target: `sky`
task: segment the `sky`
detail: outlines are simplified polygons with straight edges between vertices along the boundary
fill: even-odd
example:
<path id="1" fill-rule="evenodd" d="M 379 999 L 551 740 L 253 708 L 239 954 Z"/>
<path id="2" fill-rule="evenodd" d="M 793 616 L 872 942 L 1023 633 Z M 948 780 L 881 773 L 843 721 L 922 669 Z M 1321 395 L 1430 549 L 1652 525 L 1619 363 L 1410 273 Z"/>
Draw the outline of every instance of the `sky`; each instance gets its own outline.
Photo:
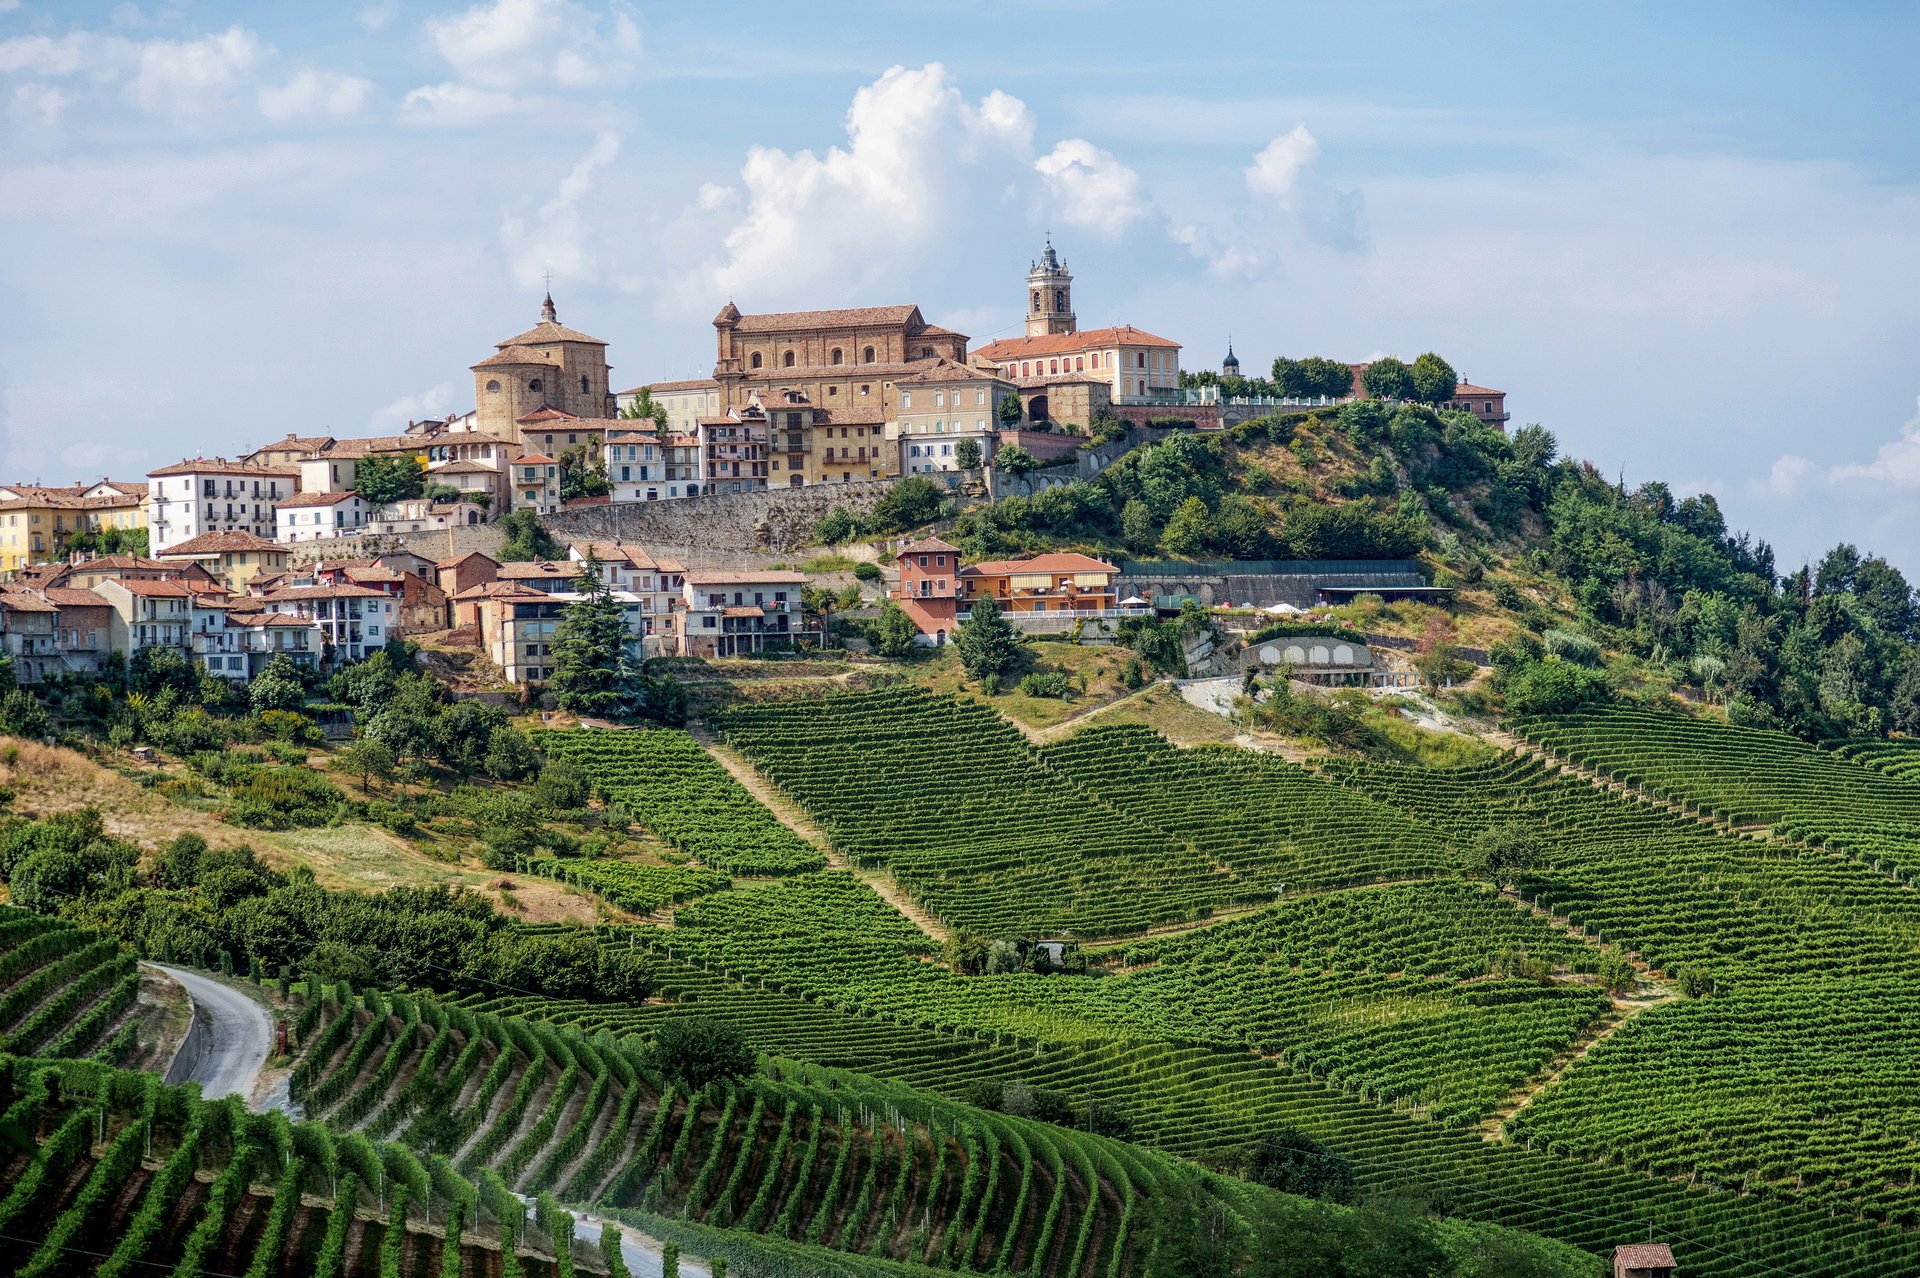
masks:
<path id="1" fill-rule="evenodd" d="M 1073 272 L 1081 326 L 1130 323 L 1182 342 L 1185 367 L 1216 367 L 1230 340 L 1250 373 L 1280 354 L 1355 359 L 1438 350 L 1470 381 L 1507 390 L 1514 426 L 1537 421 L 1607 474 L 1717 495 L 1732 524 L 1773 542 L 1786 569 L 1845 539 L 1920 571 L 1920 6 L 1651 3 L 1106 4 L 1068 0 L 635 5 L 621 0 L 372 0 L 324 5 L 0 1 L 0 478 L 51 483 L 141 473 L 193 453 L 234 455 L 286 434 L 366 434 L 471 406 L 471 365 L 534 320 L 548 276 L 562 321 L 609 341 L 617 387 L 710 372 L 713 316 L 728 299 L 745 311 L 917 303 L 927 318 L 985 341 L 1020 331 L 1026 269 L 1049 233 Z"/>

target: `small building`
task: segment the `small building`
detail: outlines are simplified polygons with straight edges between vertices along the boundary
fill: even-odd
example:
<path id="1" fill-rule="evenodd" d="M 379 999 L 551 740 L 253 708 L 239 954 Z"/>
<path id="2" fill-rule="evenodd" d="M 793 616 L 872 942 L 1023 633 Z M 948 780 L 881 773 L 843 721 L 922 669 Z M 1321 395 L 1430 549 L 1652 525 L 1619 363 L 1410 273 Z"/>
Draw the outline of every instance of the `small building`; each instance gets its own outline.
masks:
<path id="1" fill-rule="evenodd" d="M 1101 612 L 1114 609 L 1119 599 L 1113 582 L 1118 570 L 1115 565 L 1079 553 L 1049 553 L 1022 560 L 987 561 L 960 569 L 962 596 L 969 609 L 975 600 L 991 596 L 1006 613 Z"/>
<path id="2" fill-rule="evenodd" d="M 608 432 L 603 456 L 612 502 L 657 501 L 696 497 L 703 491 L 700 442 L 697 434 L 652 431 L 650 421 L 641 428 Z"/>
<path id="3" fill-rule="evenodd" d="M 959 549 L 937 538 L 923 538 L 902 543 L 895 555 L 900 579 L 888 595 L 916 625 L 921 643 L 936 646 L 944 645 L 955 631 L 959 616 L 959 603 L 962 593 Z"/>
<path id="4" fill-rule="evenodd" d="M 687 568 L 676 560 L 654 556 L 641 547 L 612 540 L 576 543 L 569 546 L 569 562 L 583 564 L 590 554 L 601 562 L 601 577 L 613 591 L 632 594 L 640 600 L 643 633 L 650 637 L 667 631 L 669 614 L 682 599 Z"/>
<path id="5" fill-rule="evenodd" d="M 400 603 L 380 590 L 351 584 L 290 586 L 268 592 L 264 600 L 274 611 L 293 615 L 318 623 L 325 642 L 325 655 L 331 662 L 360 661 L 385 645 L 388 640 L 399 636 L 398 616 Z"/>
<path id="6" fill-rule="evenodd" d="M 433 566 L 434 579 L 449 601 L 446 624 L 450 626 L 456 625 L 451 604 L 455 597 L 470 589 L 497 581 L 500 563 L 482 552 L 474 551 L 437 562 Z"/>
<path id="7" fill-rule="evenodd" d="M 682 609 L 674 613 L 678 655 L 700 657 L 725 657 L 788 647 L 803 634 L 801 592 L 806 577 L 799 572 L 780 570 L 748 571 L 688 571 L 682 589 Z"/>
<path id="8" fill-rule="evenodd" d="M 559 463 L 552 457 L 531 452 L 515 460 L 509 468 L 511 500 L 514 510 L 528 509 L 540 514 L 551 514 L 559 509 L 561 497 L 560 490 Z"/>
<path id="9" fill-rule="evenodd" d="M 1676 1264 L 1670 1247 L 1663 1243 L 1645 1243 L 1620 1245 L 1615 1248 L 1612 1259 L 1612 1278 L 1675 1278 Z"/>
<path id="10" fill-rule="evenodd" d="M 221 458 L 192 458 L 149 472 L 148 523 L 151 550 L 156 555 L 206 533 L 243 531 L 265 540 L 275 535 L 277 502 L 297 492 L 300 472 L 292 468 L 267 468 Z"/>
<path id="11" fill-rule="evenodd" d="M 960 441 L 971 440 L 979 447 L 983 460 L 990 460 L 995 446 L 998 404 L 1004 396 L 1015 392 L 1012 383 L 990 371 L 944 359 L 927 360 L 927 369 L 894 382 L 895 408 L 885 427 L 885 438 L 896 451 L 890 460 L 892 473 L 907 474 L 960 470 L 955 450 Z"/>
<path id="12" fill-rule="evenodd" d="M 649 393 L 653 401 L 665 409 L 667 414 L 665 429 L 676 434 L 694 434 L 700 418 L 718 416 L 721 410 L 721 393 L 718 381 L 710 378 L 658 381 L 617 393 L 618 410 L 623 413 L 629 410 L 643 389 Z"/>
<path id="13" fill-rule="evenodd" d="M 287 544 L 340 537 L 359 533 L 367 522 L 367 505 L 357 493 L 349 490 L 340 492 L 303 492 L 281 500 L 276 511 L 276 542 Z"/>
<path id="14" fill-rule="evenodd" d="M 205 533 L 156 552 L 156 556 L 162 563 L 196 563 L 230 591 L 243 592 L 254 577 L 284 572 L 290 559 L 290 552 L 283 546 L 245 531 L 224 531 Z"/>

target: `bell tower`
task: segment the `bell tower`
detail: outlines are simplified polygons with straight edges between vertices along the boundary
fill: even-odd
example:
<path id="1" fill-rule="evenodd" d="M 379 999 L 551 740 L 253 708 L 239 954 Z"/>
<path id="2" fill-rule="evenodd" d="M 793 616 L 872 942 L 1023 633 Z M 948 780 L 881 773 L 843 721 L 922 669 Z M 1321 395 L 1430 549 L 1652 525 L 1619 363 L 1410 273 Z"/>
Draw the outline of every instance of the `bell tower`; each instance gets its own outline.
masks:
<path id="1" fill-rule="evenodd" d="M 1031 337 L 1076 333 L 1077 325 L 1071 302 L 1072 276 L 1058 257 L 1049 236 L 1040 259 L 1031 265 L 1027 279 L 1028 295 L 1026 321 L 1026 336 Z"/>

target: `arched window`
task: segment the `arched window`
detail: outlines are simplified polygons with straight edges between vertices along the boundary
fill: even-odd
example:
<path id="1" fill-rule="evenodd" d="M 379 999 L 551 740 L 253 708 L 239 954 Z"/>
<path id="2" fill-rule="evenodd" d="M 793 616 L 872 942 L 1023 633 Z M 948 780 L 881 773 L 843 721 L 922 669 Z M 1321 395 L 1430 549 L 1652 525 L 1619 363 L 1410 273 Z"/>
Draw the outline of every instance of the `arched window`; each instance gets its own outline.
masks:
<path id="1" fill-rule="evenodd" d="M 1066 310 L 1065 293 L 1064 289 L 1056 289 L 1054 296 L 1054 310 L 1063 312 Z"/>
<path id="2" fill-rule="evenodd" d="M 589 389 L 589 380 L 587 376 L 582 375 L 579 380 L 579 389 L 582 394 L 588 393 Z"/>
<path id="3" fill-rule="evenodd" d="M 1035 313 L 1039 313 L 1042 308 L 1041 291 L 1035 290 L 1032 296 L 1032 308 Z"/>
<path id="4" fill-rule="evenodd" d="M 830 353 L 830 364 L 835 365 L 839 365 L 843 362 L 842 357 L 842 352 L 840 348 L 833 348 Z"/>
<path id="5" fill-rule="evenodd" d="M 871 346 L 864 347 L 863 358 L 863 363 L 872 363 L 875 359 L 875 349 Z"/>
<path id="6" fill-rule="evenodd" d="M 790 368 L 795 366 L 795 353 L 791 350 L 787 350 L 783 356 L 783 366 Z"/>
<path id="7" fill-rule="evenodd" d="M 1053 373 L 1059 373 L 1059 359 L 1055 359 L 1050 362 L 1049 372 Z"/>
<path id="8" fill-rule="evenodd" d="M 1077 357 L 1075 361 L 1075 367 L 1076 371 L 1084 371 L 1086 366 L 1086 362 L 1084 357 Z"/>
<path id="9" fill-rule="evenodd" d="M 529 390 L 534 391 L 538 391 L 542 390 L 542 381 L 536 378 L 529 381 L 528 386 Z"/>
<path id="10" fill-rule="evenodd" d="M 486 384 L 486 390 L 490 392 L 498 392 L 501 388 L 500 382 L 496 379 L 490 379 Z"/>
<path id="11" fill-rule="evenodd" d="M 1141 368 L 1147 367 L 1146 355 L 1143 351 L 1136 354 L 1136 367 Z"/>
<path id="12" fill-rule="evenodd" d="M 758 352 L 754 352 L 750 358 L 750 367 L 753 369 L 758 369 L 762 367 L 762 355 Z"/>

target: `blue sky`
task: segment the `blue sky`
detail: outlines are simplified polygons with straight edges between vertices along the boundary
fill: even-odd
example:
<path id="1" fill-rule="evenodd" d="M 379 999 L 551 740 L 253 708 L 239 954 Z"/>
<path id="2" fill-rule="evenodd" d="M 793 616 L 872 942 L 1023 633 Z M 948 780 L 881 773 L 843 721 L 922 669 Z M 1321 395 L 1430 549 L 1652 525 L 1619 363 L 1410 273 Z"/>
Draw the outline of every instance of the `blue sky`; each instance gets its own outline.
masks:
<path id="1" fill-rule="evenodd" d="M 714 311 L 918 302 L 929 317 L 987 341 L 1018 326 L 1023 271 L 1048 228 L 1073 269 L 1082 324 L 1130 322 L 1182 341 L 1190 368 L 1217 364 L 1229 332 L 1249 367 L 1281 354 L 1351 358 L 1435 349 L 1609 473 L 1709 491 L 1792 564 L 1846 537 L 1920 572 L 1920 87 L 1920 7 L 1405 3 L 1362 5 L 632 4 L 569 0 L 292 5 L 0 3 L 0 475 L 51 482 L 141 472 L 192 451 L 232 454 L 284 433 L 358 433 L 469 405 L 469 365 L 532 318 L 547 271 L 565 321 L 607 339 L 620 386 L 709 368 Z"/>

